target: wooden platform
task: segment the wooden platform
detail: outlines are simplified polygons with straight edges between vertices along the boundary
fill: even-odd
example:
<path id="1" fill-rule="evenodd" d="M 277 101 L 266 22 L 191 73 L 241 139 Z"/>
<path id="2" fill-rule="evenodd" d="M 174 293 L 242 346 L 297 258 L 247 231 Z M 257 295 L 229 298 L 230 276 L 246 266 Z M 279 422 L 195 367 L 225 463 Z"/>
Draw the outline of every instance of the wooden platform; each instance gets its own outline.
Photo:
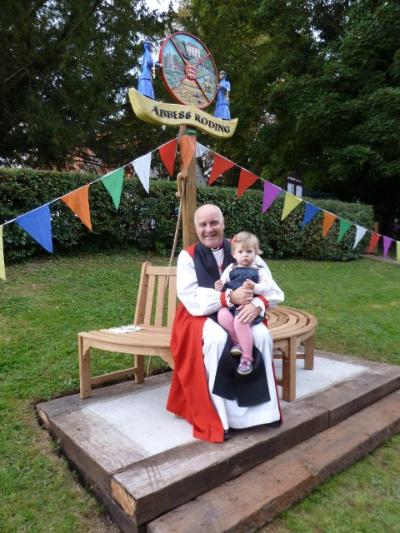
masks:
<path id="1" fill-rule="evenodd" d="M 75 395 L 39 404 L 38 413 L 45 426 L 58 441 L 68 459 L 103 503 L 114 521 L 125 531 L 149 530 L 155 532 L 185 531 L 195 515 L 197 526 L 190 531 L 253 531 L 294 501 L 298 500 L 329 475 L 363 456 L 400 428 L 400 374 L 400 368 L 343 357 L 317 353 L 314 372 L 298 370 L 298 400 L 283 405 L 284 423 L 280 428 L 256 428 L 235 432 L 231 440 L 222 444 L 211 444 L 193 440 L 188 423 L 166 412 L 164 406 L 170 375 L 164 374 L 149 379 L 143 384 L 123 383 L 95 390 L 92 398 L 84 400 Z M 241 493 L 241 486 L 258 482 L 260 489 L 252 504 L 238 507 L 224 490 L 231 484 Z M 215 506 L 212 501 L 221 501 L 221 505 Z"/>

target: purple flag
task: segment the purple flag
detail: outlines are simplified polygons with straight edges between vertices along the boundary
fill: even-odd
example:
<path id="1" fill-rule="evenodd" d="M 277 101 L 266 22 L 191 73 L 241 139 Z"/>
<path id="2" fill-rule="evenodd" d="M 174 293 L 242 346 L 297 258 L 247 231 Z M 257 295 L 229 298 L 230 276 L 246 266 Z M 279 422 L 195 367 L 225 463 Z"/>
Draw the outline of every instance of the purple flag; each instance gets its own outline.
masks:
<path id="1" fill-rule="evenodd" d="M 269 209 L 269 208 L 275 200 L 276 198 L 282 190 L 281 188 L 265 180 L 264 185 L 263 202 L 262 209 L 262 213 L 263 213 Z"/>
<path id="2" fill-rule="evenodd" d="M 390 247 L 393 241 L 394 240 L 388 237 L 384 236 L 383 237 L 383 256 L 386 258 Z"/>
<path id="3" fill-rule="evenodd" d="M 49 203 L 17 217 L 15 222 L 23 229 L 44 248 L 49 252 L 53 254 L 53 248 L 51 224 L 51 216 L 49 207 Z"/>

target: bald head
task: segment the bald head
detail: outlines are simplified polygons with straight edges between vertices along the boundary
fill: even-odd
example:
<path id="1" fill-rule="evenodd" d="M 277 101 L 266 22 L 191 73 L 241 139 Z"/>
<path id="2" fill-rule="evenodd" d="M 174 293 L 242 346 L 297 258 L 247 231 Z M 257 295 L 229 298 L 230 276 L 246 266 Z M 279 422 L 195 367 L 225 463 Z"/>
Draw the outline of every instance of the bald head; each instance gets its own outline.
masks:
<path id="1" fill-rule="evenodd" d="M 217 248 L 221 243 L 223 239 L 224 229 L 224 220 L 222 212 L 218 206 L 211 204 L 205 204 L 197 209 L 194 216 L 194 222 L 197 235 L 201 243 L 208 248 Z"/>

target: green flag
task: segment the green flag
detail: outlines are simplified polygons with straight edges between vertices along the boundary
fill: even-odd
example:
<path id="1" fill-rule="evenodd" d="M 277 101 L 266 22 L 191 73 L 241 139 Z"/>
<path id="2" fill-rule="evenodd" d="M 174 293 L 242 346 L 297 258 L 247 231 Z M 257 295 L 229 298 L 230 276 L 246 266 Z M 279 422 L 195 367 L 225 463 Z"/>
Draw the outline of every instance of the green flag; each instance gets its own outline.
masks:
<path id="1" fill-rule="evenodd" d="M 340 242 L 343 238 L 346 233 L 352 225 L 352 222 L 349 221 L 341 218 L 340 219 L 339 223 L 340 221 L 339 233 L 338 237 L 337 242 Z"/>
<path id="2" fill-rule="evenodd" d="M 114 204 L 117 210 L 119 207 L 123 184 L 124 172 L 124 168 L 122 167 L 105 176 L 102 180 L 103 184 L 111 196 Z"/>

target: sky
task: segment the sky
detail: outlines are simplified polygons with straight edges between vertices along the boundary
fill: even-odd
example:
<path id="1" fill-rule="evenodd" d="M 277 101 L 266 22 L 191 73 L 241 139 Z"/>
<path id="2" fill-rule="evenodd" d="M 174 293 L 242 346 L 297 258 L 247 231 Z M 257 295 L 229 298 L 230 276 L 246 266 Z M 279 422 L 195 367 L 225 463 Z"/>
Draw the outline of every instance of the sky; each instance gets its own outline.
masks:
<path id="1" fill-rule="evenodd" d="M 161 11 L 167 11 L 169 4 L 171 0 L 147 0 L 146 5 L 151 9 L 157 9 Z M 171 4 L 172 3 L 175 8 L 178 4 L 178 0 L 172 0 Z"/>

